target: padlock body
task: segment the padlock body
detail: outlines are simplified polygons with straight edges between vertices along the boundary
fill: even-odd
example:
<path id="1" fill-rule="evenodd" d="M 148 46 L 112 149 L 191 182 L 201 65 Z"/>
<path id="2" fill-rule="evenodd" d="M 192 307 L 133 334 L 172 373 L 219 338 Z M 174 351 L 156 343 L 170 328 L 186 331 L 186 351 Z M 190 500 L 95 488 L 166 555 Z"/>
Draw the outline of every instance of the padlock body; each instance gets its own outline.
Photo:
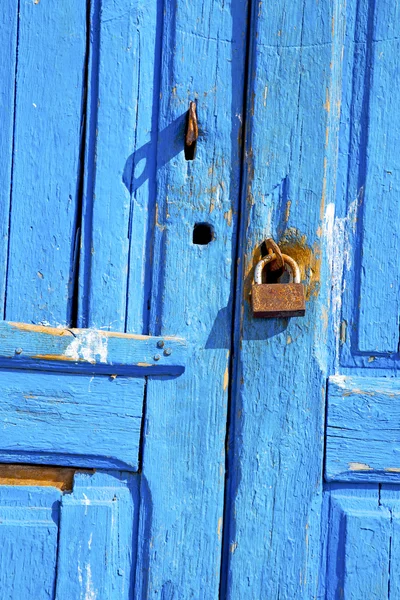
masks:
<path id="1" fill-rule="evenodd" d="M 253 316 L 257 318 L 265 318 L 303 316 L 305 315 L 305 297 L 303 284 L 299 283 L 287 283 L 285 284 L 253 284 L 251 296 Z"/>

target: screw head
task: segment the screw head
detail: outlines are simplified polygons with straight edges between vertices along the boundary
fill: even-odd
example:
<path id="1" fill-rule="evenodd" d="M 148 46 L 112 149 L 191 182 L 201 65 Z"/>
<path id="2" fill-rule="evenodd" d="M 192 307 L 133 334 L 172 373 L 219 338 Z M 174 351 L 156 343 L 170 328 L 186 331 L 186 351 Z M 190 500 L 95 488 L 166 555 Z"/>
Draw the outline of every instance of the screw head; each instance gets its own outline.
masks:
<path id="1" fill-rule="evenodd" d="M 170 356 L 172 354 L 172 350 L 170 348 L 166 348 L 164 351 L 164 355 L 166 356 Z"/>
<path id="2" fill-rule="evenodd" d="M 163 340 L 159 340 L 157 343 L 157 347 L 159 348 L 163 348 L 164 346 L 164 342 Z"/>
<path id="3" fill-rule="evenodd" d="M 22 348 L 19 348 L 15 349 L 15 354 L 19 354 L 18 355 L 22 353 L 23 352 Z"/>
<path id="4" fill-rule="evenodd" d="M 156 361 L 160 360 L 161 356 L 158 354 L 157 353 L 154 357 L 155 362 Z"/>

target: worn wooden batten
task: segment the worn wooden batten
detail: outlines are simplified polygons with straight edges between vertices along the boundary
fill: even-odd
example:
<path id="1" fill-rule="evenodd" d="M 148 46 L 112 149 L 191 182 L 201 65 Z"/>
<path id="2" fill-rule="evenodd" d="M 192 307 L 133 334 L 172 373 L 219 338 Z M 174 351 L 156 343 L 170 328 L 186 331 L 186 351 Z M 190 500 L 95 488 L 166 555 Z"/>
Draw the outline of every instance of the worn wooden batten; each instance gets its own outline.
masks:
<path id="1" fill-rule="evenodd" d="M 116 374 L 120 373 L 145 376 L 149 374 L 178 375 L 184 371 L 186 340 L 168 336 L 158 337 L 90 329 L 71 329 L 50 327 L 20 323 L 0 322 L 0 366 L 24 369 L 36 368 L 50 370 L 94 371 L 98 373 Z"/>

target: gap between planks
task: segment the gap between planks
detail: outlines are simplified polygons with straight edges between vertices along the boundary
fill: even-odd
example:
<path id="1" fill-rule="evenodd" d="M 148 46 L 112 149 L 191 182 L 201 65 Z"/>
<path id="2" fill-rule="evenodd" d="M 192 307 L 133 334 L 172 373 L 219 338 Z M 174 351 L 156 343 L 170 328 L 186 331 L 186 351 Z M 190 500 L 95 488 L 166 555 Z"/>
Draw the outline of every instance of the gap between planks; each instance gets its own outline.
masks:
<path id="1" fill-rule="evenodd" d="M 47 466 L 39 466 L 12 464 L 0 464 L 0 485 L 5 486 L 31 486 L 54 487 L 64 492 L 71 492 L 73 488 L 73 484 L 75 473 L 80 470 L 74 468 Z M 89 470 L 89 472 L 94 472 L 94 470 Z"/>

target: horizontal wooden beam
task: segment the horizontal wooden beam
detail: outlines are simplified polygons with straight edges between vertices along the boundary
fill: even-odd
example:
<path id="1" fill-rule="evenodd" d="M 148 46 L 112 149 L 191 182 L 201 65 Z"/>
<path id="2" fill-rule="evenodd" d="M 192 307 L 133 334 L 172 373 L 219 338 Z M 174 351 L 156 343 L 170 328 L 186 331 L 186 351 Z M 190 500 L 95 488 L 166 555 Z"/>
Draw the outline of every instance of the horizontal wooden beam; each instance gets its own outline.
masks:
<path id="1" fill-rule="evenodd" d="M 327 405 L 326 456 L 325 478 L 329 481 L 347 481 L 400 483 L 400 379 L 385 377 L 362 377 L 332 376 L 329 379 Z"/>
<path id="2" fill-rule="evenodd" d="M 0 413 L 0 463 L 15 463 L 98 469 L 118 469 L 137 471 L 139 467 L 139 454 L 144 394 L 144 378 L 120 376 L 113 377 L 95 374 L 42 372 L 14 370 L 12 374 L 5 370 L 0 370 L 0 388 L 1 392 Z"/>
<path id="3" fill-rule="evenodd" d="M 154 375 L 178 375 L 184 371 L 186 341 L 175 337 L 155 337 L 91 329 L 72 329 L 58 328 L 14 322 L 2 322 L 0 326 L 0 367 L 8 368 L 58 370 L 91 372 L 113 374 L 130 374 L 135 376 Z"/>

